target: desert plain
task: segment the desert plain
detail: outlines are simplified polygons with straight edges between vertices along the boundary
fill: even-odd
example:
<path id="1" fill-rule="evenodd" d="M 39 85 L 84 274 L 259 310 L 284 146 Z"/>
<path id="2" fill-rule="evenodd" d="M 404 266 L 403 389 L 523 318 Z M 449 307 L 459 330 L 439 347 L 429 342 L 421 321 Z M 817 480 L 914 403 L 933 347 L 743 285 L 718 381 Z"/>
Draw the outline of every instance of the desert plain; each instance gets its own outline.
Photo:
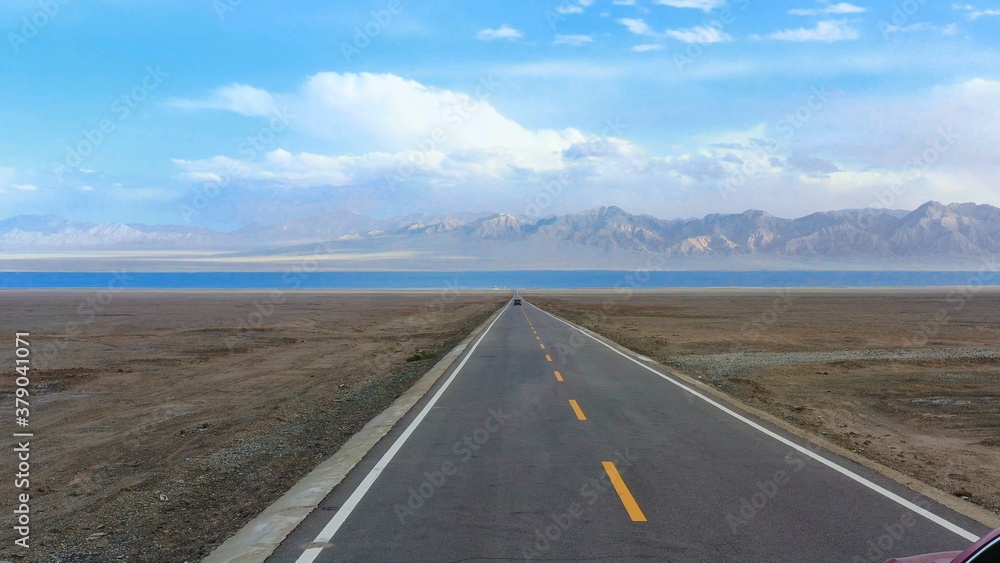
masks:
<path id="1" fill-rule="evenodd" d="M 0 291 L 0 322 L 11 338 L 0 359 L 14 373 L 14 332 L 29 332 L 32 351 L 31 390 L 31 549 L 15 548 L 13 530 L 5 525 L 0 533 L 0 561 L 198 561 L 247 523 L 393 401 L 509 298 L 507 292 L 190 292 L 81 290 L 81 291 Z M 13 428 L 13 385 L 7 385 L 0 415 Z M 0 498 L 0 512 L 13 514 L 15 489 L 9 485 Z M 8 432 L 0 447 L 10 453 L 16 445 Z M 13 469 L 13 453 L 3 458 L 2 466 Z"/>
<path id="2" fill-rule="evenodd" d="M 510 292 L 376 292 L 126 291 L 105 295 L 93 290 L 0 292 L 0 323 L 10 332 L 32 333 L 32 548 L 28 554 L 13 548 L 10 528 L 0 531 L 0 558 L 22 561 L 198 561 L 243 526 L 388 405 L 509 299 Z M 1000 291 L 936 289 L 833 290 L 763 289 L 756 290 L 530 291 L 522 295 L 532 303 L 598 333 L 826 443 L 830 443 L 977 510 L 980 519 L 996 525 L 1000 499 Z M 12 394 L 8 385 L 0 419 L 13 420 Z M 0 497 L 0 510 L 10 515 L 15 501 L 11 490 Z M 14 365 L 13 345 L 0 352 L 2 365 Z M 0 447 L 10 453 L 15 441 L 5 436 Z"/>

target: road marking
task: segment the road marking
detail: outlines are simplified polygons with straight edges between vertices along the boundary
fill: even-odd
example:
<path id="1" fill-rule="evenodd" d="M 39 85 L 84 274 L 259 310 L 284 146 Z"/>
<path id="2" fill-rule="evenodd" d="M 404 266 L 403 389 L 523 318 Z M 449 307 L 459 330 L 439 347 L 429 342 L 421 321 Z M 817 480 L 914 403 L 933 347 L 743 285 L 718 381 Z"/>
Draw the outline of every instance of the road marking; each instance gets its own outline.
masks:
<path id="1" fill-rule="evenodd" d="M 539 333 L 535 330 L 533 330 L 533 333 L 537 335 Z"/>
<path id="2" fill-rule="evenodd" d="M 613 462 L 608 461 L 604 461 L 603 465 L 614 487 L 633 522 L 646 522 L 647 519 L 624 482 Z"/>
<path id="3" fill-rule="evenodd" d="M 548 362 L 552 362 L 553 361 L 550 355 L 547 355 L 545 356 Z"/>
<path id="4" fill-rule="evenodd" d="M 575 413 L 578 419 L 579 420 L 583 421 L 587 420 L 581 408 L 576 400 L 571 399 L 569 402 Z"/>
<path id="5" fill-rule="evenodd" d="M 487 328 L 469 350 L 457 367 L 429 401 L 368 474 L 362 482 L 330 520 L 313 541 L 315 544 L 329 543 L 340 528 L 360 502 L 376 480 L 380 475 L 451 384 L 456 378 L 467 362 L 474 354 L 478 346 L 485 338 L 496 322 L 503 316 L 502 312 Z M 306 549 L 295 563 L 313 563 L 323 550 L 322 547 Z"/>
<path id="6" fill-rule="evenodd" d="M 562 374 L 558 371 L 554 371 L 555 376 L 557 380 L 558 381 L 563 382 L 564 380 Z"/>
<path id="7" fill-rule="evenodd" d="M 978 541 L 978 536 L 943 518 L 915 504 L 822 456 L 777 434 L 683 383 L 674 379 L 628 355 L 576 326 L 543 310 L 536 307 L 537 310 L 578 331 L 591 339 L 639 366 L 657 375 L 668 382 L 682 389 L 687 393 L 702 400 L 751 427 L 809 457 L 875 492 L 971 542 Z"/>
<path id="8" fill-rule="evenodd" d="M 539 346 L 540 344 L 541 349 L 545 349 L 545 345 L 540 343 Z"/>
<path id="9" fill-rule="evenodd" d="M 536 336 L 536 340 L 539 340 L 540 342 L 540 336 Z"/>

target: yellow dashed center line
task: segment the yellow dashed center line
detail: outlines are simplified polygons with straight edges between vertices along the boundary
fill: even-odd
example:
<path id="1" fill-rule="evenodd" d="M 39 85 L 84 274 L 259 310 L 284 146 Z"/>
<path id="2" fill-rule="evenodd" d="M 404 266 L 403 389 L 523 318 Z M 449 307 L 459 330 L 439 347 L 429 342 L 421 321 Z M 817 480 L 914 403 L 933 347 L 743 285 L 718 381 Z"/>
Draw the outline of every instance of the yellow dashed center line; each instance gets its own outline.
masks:
<path id="1" fill-rule="evenodd" d="M 540 343 L 539 346 L 540 344 L 541 349 L 545 349 L 545 345 Z"/>
<path id="2" fill-rule="evenodd" d="M 540 336 L 536 336 L 536 340 L 539 340 L 540 342 Z"/>
<path id="3" fill-rule="evenodd" d="M 604 470 L 608 472 L 608 476 L 622 500 L 626 510 L 633 522 L 646 522 L 646 516 L 639 507 L 639 503 L 635 502 L 635 498 L 629 490 L 615 466 L 614 462 L 608 461 L 604 461 Z"/>
<path id="4" fill-rule="evenodd" d="M 563 376 L 562 375 L 559 371 L 554 371 L 555 376 L 557 380 L 558 381 L 563 382 L 564 380 Z"/>
<path id="5" fill-rule="evenodd" d="M 646 522 L 647 520 L 644 514 L 638 505 L 633 496 L 621 477 L 613 462 L 605 461 L 603 465 L 616 491 L 619 495 L 624 506 L 633 522 Z"/>
<path id="6" fill-rule="evenodd" d="M 583 412 L 576 400 L 571 399 L 569 402 L 575 413 L 578 419 L 578 420 L 585 421 L 586 417 Z"/>
<path id="7" fill-rule="evenodd" d="M 553 361 L 550 355 L 547 355 L 545 356 L 548 362 L 552 362 Z"/>

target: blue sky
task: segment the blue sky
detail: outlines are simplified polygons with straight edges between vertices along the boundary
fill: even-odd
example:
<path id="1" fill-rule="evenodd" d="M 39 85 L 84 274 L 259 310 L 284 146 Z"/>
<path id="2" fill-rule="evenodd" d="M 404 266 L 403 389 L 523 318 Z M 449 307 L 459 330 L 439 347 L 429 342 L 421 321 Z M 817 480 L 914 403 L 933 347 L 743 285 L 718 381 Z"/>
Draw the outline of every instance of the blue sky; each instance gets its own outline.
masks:
<path id="1" fill-rule="evenodd" d="M 255 2 L 247 0 L 7 0 L 0 9 L 0 73 L 0 216 L 46 212 L 78 220 L 168 223 L 234 228 L 254 220 L 269 223 L 341 208 L 381 217 L 414 212 L 483 210 L 546 215 L 611 204 L 663 217 L 681 217 L 762 208 L 788 217 L 826 209 L 877 206 L 909 209 L 929 199 L 1000 204 L 1000 121 L 1000 7 L 997 3 L 768 1 L 756 0 L 618 0 L 410 2 Z"/>

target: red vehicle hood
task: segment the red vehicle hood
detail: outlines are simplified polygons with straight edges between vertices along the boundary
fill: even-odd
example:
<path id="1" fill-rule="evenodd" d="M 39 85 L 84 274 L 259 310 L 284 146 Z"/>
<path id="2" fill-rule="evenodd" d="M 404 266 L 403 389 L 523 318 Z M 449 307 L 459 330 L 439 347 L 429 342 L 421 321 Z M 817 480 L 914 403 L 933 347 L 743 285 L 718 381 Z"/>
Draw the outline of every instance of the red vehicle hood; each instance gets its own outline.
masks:
<path id="1" fill-rule="evenodd" d="M 890 559 L 885 563 L 951 563 L 955 558 L 964 552 L 959 551 L 955 551 L 951 552 L 945 552 L 930 554 L 901 558 Z"/>

